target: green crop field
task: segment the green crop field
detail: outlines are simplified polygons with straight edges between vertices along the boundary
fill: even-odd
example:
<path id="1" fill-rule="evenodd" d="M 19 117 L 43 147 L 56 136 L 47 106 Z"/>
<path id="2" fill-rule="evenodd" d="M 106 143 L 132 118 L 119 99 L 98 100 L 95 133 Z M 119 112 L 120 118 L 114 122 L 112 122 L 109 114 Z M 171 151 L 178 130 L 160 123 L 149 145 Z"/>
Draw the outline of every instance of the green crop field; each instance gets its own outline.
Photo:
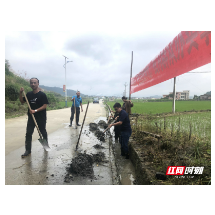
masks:
<path id="1" fill-rule="evenodd" d="M 173 130 L 176 131 L 180 129 L 181 132 L 188 132 L 189 134 L 190 128 L 190 124 L 192 128 L 192 134 L 193 134 L 202 138 L 206 138 L 210 140 L 211 136 L 211 112 L 200 112 L 198 113 L 183 114 L 177 115 L 169 116 L 165 118 L 166 122 L 166 128 L 167 130 L 171 130 L 173 125 Z M 157 122 L 158 127 L 162 130 L 164 130 L 164 117 L 157 117 L 159 118 L 146 122 L 148 123 L 152 126 L 155 126 L 155 122 Z M 180 116 L 180 121 L 179 119 Z"/>
<path id="2" fill-rule="evenodd" d="M 147 114 L 154 114 L 167 113 L 172 112 L 172 102 L 132 102 L 134 103 L 134 107 L 131 109 L 132 113 Z M 175 108 L 176 112 L 181 112 L 195 110 L 211 110 L 211 101 L 176 101 Z M 107 103 L 113 110 L 113 104 L 114 106 L 115 102 L 107 102 Z M 121 104 L 122 106 L 122 102 L 120 102 Z"/>

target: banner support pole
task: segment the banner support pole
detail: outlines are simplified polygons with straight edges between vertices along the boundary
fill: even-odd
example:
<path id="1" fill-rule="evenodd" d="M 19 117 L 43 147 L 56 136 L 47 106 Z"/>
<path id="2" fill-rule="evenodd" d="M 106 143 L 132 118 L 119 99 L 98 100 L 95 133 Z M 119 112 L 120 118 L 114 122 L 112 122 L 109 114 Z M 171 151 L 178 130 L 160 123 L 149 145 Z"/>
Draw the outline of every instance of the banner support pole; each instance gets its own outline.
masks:
<path id="1" fill-rule="evenodd" d="M 176 77 L 174 77 L 173 91 L 173 100 L 172 109 L 172 113 L 175 113 L 175 103 L 176 91 L 175 89 L 176 85 Z"/>
<path id="2" fill-rule="evenodd" d="M 130 82 L 129 95 L 129 100 L 131 100 L 131 84 L 132 72 L 133 58 L 133 50 L 132 53 L 131 64 L 130 77 Z"/>

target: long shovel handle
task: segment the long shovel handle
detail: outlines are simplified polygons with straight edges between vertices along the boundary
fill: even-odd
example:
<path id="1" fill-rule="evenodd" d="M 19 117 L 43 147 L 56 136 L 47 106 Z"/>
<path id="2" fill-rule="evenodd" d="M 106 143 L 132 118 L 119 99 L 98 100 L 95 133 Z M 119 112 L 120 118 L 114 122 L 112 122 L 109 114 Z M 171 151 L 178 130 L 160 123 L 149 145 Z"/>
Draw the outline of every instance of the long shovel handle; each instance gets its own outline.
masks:
<path id="1" fill-rule="evenodd" d="M 87 113 L 89 104 L 89 100 L 87 106 L 85 113 L 82 125 L 80 133 L 78 139 L 76 147 L 76 151 L 77 150 L 80 138 L 82 133 L 82 129 L 84 124 Z"/>
<path id="2" fill-rule="evenodd" d="M 104 134 L 109 128 L 110 127 L 106 128 L 103 132 Z M 112 122 L 114 123 L 118 120 L 117 119 Z"/>
<path id="3" fill-rule="evenodd" d="M 35 115 L 31 114 L 33 119 L 38 131 L 40 137 L 42 140 L 42 135 L 40 131 L 34 116 Z M 23 90 L 23 93 L 29 108 L 30 111 L 31 109 L 31 108 L 25 93 Z"/>
<path id="4" fill-rule="evenodd" d="M 76 126 L 75 127 L 77 128 L 76 115 L 76 111 L 75 100 L 75 96 L 74 99 L 74 107 L 75 119 L 75 124 Z"/>

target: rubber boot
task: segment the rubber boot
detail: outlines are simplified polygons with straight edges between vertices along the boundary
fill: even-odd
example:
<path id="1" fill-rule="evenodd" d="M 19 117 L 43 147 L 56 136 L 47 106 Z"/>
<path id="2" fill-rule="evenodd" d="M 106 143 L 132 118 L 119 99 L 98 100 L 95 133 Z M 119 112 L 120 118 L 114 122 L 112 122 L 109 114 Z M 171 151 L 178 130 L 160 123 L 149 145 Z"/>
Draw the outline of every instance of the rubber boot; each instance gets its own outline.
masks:
<path id="1" fill-rule="evenodd" d="M 29 143 L 25 143 L 25 149 L 26 149 L 25 153 L 20 156 L 23 158 L 29 156 L 31 153 L 31 142 Z"/>
<path id="2" fill-rule="evenodd" d="M 69 127 L 73 126 L 72 125 L 72 121 L 70 119 L 70 123 Z"/>

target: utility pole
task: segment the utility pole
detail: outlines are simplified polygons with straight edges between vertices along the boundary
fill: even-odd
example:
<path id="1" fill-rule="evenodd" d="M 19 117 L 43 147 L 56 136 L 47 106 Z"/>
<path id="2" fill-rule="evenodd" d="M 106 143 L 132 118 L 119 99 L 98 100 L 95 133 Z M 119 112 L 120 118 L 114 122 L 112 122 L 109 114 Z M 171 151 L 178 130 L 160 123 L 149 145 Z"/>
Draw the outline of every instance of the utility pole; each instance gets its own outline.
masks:
<path id="1" fill-rule="evenodd" d="M 176 91 L 175 89 L 176 85 L 176 77 L 174 77 L 173 91 L 173 100 L 172 109 L 172 113 L 175 113 L 175 103 Z"/>
<path id="2" fill-rule="evenodd" d="M 133 59 L 133 52 L 132 50 L 131 64 L 130 77 L 130 82 L 129 95 L 129 100 L 131 100 L 131 83 L 132 73 Z"/>
<path id="3" fill-rule="evenodd" d="M 66 61 L 66 59 L 70 59 L 68 58 L 67 57 L 63 55 L 64 59 L 65 58 L 65 62 L 64 66 L 65 70 L 65 107 L 67 107 L 67 92 L 66 79 L 66 64 L 69 62 L 73 62 L 71 61 Z"/>

